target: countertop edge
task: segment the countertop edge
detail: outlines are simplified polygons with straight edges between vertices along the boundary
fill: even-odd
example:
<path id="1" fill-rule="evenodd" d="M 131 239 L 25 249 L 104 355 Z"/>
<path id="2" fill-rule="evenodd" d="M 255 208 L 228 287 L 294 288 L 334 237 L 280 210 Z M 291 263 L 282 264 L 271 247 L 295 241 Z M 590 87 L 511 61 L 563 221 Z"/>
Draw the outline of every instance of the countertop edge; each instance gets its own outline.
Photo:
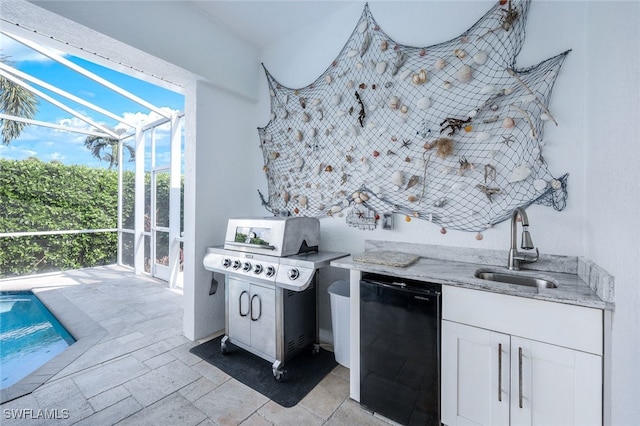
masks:
<path id="1" fill-rule="evenodd" d="M 382 265 L 359 263 L 353 261 L 352 256 L 348 256 L 333 261 L 329 264 L 334 267 L 384 274 L 454 286 L 476 290 L 529 298 L 539 300 L 605 310 L 614 310 L 614 303 L 604 300 L 580 275 L 554 272 L 522 270 L 523 274 L 534 272 L 538 275 L 546 275 L 558 282 L 559 289 L 567 288 L 579 291 L 569 292 L 556 289 L 539 289 L 523 287 L 478 279 L 473 275 L 476 269 L 484 268 L 488 265 L 427 258 L 422 257 L 417 263 L 406 267 L 395 267 Z M 454 272 L 445 272 L 436 270 L 438 266 Z M 430 268 L 434 271 L 426 271 Z"/>

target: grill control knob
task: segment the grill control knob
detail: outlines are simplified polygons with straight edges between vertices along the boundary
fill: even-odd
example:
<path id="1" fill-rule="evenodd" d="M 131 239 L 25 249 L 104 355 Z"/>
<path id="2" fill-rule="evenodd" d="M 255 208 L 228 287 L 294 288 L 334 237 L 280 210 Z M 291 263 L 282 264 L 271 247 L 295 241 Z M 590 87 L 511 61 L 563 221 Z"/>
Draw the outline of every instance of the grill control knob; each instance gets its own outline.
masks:
<path id="1" fill-rule="evenodd" d="M 243 265 L 243 270 L 244 272 L 248 272 L 251 271 L 252 267 L 251 263 L 247 262 L 246 261 Z"/>
<path id="2" fill-rule="evenodd" d="M 289 279 L 294 280 L 295 280 L 299 277 L 300 273 L 298 269 L 294 268 L 293 268 L 288 271 L 288 275 Z"/>
<path id="3" fill-rule="evenodd" d="M 256 264 L 253 271 L 255 274 L 259 274 L 262 273 L 263 269 L 262 265 L 258 264 Z"/>
<path id="4" fill-rule="evenodd" d="M 238 260 L 234 260 L 232 265 L 233 269 L 239 269 L 241 265 L 241 262 Z"/>
<path id="5" fill-rule="evenodd" d="M 275 273 L 275 268 L 272 266 L 268 266 L 266 269 L 265 275 L 268 277 L 272 277 Z"/>
<path id="6" fill-rule="evenodd" d="M 231 267 L 231 260 L 228 258 L 224 258 L 222 262 L 223 267 L 228 268 L 230 265 Z"/>

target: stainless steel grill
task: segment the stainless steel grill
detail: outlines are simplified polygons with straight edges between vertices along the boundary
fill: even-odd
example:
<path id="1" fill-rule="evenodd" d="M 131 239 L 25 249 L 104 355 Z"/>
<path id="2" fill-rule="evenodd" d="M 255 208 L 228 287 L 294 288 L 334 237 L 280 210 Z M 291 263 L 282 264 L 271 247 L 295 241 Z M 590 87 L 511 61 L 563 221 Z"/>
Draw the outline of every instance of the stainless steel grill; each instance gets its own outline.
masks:
<path id="1" fill-rule="evenodd" d="M 224 247 L 209 247 L 203 261 L 204 267 L 208 270 L 225 274 L 225 335 L 222 340 L 221 349 L 225 354 L 228 342 L 251 352 L 271 362 L 274 376 L 278 381 L 283 377 L 285 361 L 312 345 L 314 351 L 318 351 L 317 290 L 318 269 L 329 265 L 330 261 L 348 255 L 344 253 L 318 251 L 320 239 L 319 219 L 295 217 L 274 217 L 270 218 L 247 218 L 229 219 Z"/>

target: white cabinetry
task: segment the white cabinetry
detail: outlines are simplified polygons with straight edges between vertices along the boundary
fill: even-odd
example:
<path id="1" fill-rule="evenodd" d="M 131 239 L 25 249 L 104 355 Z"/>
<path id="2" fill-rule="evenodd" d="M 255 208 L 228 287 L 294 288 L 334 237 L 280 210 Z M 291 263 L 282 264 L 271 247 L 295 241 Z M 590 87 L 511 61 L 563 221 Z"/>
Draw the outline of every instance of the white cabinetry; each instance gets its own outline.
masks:
<path id="1" fill-rule="evenodd" d="M 602 423 L 602 310 L 592 309 L 446 286 L 443 290 L 442 368 L 442 423 L 450 425 L 597 425 Z"/>
<path id="2" fill-rule="evenodd" d="M 442 422 L 448 425 L 509 425 L 509 336 L 478 328 L 443 320 L 442 327 L 442 359 L 441 363 L 442 379 Z"/>
<path id="3" fill-rule="evenodd" d="M 228 336 L 235 343 L 241 346 L 245 346 L 260 352 L 270 359 L 275 359 L 276 355 L 275 288 L 263 286 L 229 277 L 228 314 Z"/>

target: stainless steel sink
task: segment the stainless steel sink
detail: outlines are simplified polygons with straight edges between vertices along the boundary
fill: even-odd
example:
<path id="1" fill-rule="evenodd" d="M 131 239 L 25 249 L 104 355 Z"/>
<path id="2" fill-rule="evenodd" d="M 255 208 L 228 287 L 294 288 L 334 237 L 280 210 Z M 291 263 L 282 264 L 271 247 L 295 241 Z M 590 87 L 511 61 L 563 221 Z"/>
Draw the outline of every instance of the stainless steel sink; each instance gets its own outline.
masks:
<path id="1" fill-rule="evenodd" d="M 554 282 L 544 279 L 526 275 L 516 274 L 504 271 L 499 271 L 487 269 L 478 269 L 475 273 L 475 277 L 485 280 L 530 287 L 545 288 L 557 288 L 557 286 Z"/>

